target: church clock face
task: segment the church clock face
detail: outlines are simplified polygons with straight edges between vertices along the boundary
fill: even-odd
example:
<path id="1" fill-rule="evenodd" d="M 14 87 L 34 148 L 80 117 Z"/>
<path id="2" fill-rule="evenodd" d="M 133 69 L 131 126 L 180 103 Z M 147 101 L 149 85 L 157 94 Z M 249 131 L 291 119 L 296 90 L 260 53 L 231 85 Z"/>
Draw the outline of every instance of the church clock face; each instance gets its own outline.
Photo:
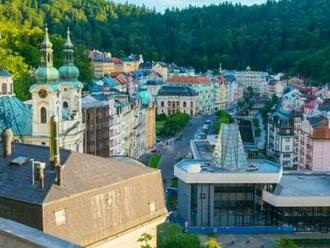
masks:
<path id="1" fill-rule="evenodd" d="M 46 98 L 48 94 L 46 90 L 44 89 L 40 89 L 38 92 L 39 97 L 42 98 Z"/>

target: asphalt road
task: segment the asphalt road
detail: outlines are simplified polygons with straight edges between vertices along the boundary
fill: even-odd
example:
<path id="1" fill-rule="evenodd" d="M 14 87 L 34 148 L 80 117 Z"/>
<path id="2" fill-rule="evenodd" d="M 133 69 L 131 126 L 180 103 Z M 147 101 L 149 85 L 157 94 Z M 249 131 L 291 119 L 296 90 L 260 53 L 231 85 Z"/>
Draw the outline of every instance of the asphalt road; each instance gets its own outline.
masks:
<path id="1" fill-rule="evenodd" d="M 171 179 L 174 177 L 173 168 L 174 170 L 174 165 L 178 159 L 184 158 L 191 152 L 190 147 L 190 140 L 194 138 L 196 133 L 203 125 L 206 120 L 210 119 L 215 120 L 215 116 L 200 116 L 196 117 L 193 117 L 190 122 L 188 127 L 180 134 L 166 141 L 165 141 L 158 145 L 157 149 L 162 155 L 160 163 L 160 167 L 162 174 L 165 186 L 168 187 Z"/>

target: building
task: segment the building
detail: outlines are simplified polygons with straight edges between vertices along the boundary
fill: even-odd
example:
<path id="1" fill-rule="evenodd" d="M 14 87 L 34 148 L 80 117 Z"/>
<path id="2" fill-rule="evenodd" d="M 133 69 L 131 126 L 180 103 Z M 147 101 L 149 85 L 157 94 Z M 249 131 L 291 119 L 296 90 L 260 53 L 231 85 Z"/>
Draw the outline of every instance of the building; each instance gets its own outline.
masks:
<path id="1" fill-rule="evenodd" d="M 191 88 L 187 86 L 174 86 L 170 85 L 168 86 L 162 86 L 159 91 L 157 97 L 157 114 L 161 114 L 170 115 L 177 113 L 185 113 L 191 116 L 196 115 L 199 111 L 199 98 L 197 93 Z"/>
<path id="2" fill-rule="evenodd" d="M 155 105 L 151 98 L 145 85 L 140 86 L 136 94 L 131 95 L 116 89 L 115 84 L 114 87 L 101 85 L 97 83 L 92 86 L 92 93 L 83 97 L 83 120 L 86 125 L 86 134 L 84 140 L 84 144 L 86 153 L 107 157 L 118 155 L 126 155 L 137 159 L 155 144 Z"/>
<path id="3" fill-rule="evenodd" d="M 138 69 L 140 64 L 144 62 L 141 54 L 137 56 L 132 54 L 126 58 L 121 58 L 112 57 L 112 54 L 109 52 L 103 52 L 96 50 L 91 50 L 88 52 L 88 56 L 91 62 L 91 67 L 93 74 L 95 78 L 100 78 L 106 75 L 110 75 L 113 73 L 129 73 L 133 71 Z"/>
<path id="4" fill-rule="evenodd" d="M 51 147 L 17 143 L 12 143 L 12 132 L 7 128 L 2 137 L 0 167 L 2 173 L 0 195 L 0 217 L 10 219 L 40 230 L 46 233 L 82 246 L 92 246 L 117 247 L 122 246 L 136 248 L 140 247 L 137 240 L 145 231 L 153 236 L 151 245 L 155 246 L 156 238 L 156 226 L 164 221 L 167 215 L 165 204 L 163 185 L 160 171 L 145 166 L 136 160 L 125 157 L 104 158 L 75 152 L 68 150 L 60 150 L 57 144 L 58 136 L 56 132 L 57 126 L 56 117 L 52 117 L 51 128 Z"/>
<path id="5" fill-rule="evenodd" d="M 323 171 L 330 171 L 330 123 L 329 119 L 325 116 L 321 115 L 311 116 L 302 118 L 299 130 L 296 134 L 298 138 L 297 146 L 298 168 L 300 170 Z"/>
<path id="6" fill-rule="evenodd" d="M 147 80 L 145 84 L 151 97 L 153 102 L 155 102 L 159 91 L 162 85 L 164 85 L 164 82 L 162 80 L 158 79 L 149 79 L 151 80 Z"/>
<path id="7" fill-rule="evenodd" d="M 31 86 L 30 90 L 32 97 L 30 101 L 23 103 L 16 98 L 14 94 L 11 75 L 2 71 L 0 75 L 1 92 L 1 96 L 0 130 L 9 127 L 14 131 L 15 141 L 33 144 L 45 145 L 49 144 L 48 122 L 51 115 L 57 114 L 60 122 L 59 128 L 60 146 L 69 150 L 83 152 L 83 136 L 85 128 L 82 123 L 81 100 L 82 83 L 78 81 L 79 71 L 74 64 L 74 47 L 70 38 L 70 32 L 68 29 L 67 38 L 64 47 L 64 63 L 58 70 L 53 67 L 53 56 L 52 43 L 50 42 L 47 27 L 45 37 L 41 45 L 41 62 L 39 68 L 35 71 L 36 83 Z"/>
<path id="8" fill-rule="evenodd" d="M 245 155 L 237 124 L 222 124 L 220 132 L 215 146 L 211 146 L 208 140 L 191 140 L 191 148 L 194 159 L 190 160 L 185 159 L 176 164 L 173 171 L 178 180 L 178 204 L 177 209 L 180 222 L 185 223 L 186 231 L 196 233 L 248 233 L 282 233 L 330 231 L 330 193 L 329 188 L 330 176 L 325 174 L 284 173 L 281 166 L 267 160 L 248 160 Z"/>
<path id="9" fill-rule="evenodd" d="M 245 71 L 240 71 L 222 70 L 220 71 L 222 75 L 231 75 L 235 77 L 237 81 L 241 84 L 244 89 L 251 87 L 254 93 L 263 95 L 267 94 L 268 86 L 268 82 L 269 74 L 266 72 L 252 71 L 249 66 Z"/>
<path id="10" fill-rule="evenodd" d="M 147 85 L 142 85 L 139 89 L 138 96 L 141 104 L 141 108 L 140 117 L 144 119 L 141 123 L 144 123 L 145 136 L 144 139 L 145 140 L 144 144 L 144 148 L 147 149 L 152 149 L 156 142 L 156 106 L 155 102 L 152 98 L 147 87 Z"/>
<path id="11" fill-rule="evenodd" d="M 211 114 L 214 110 L 214 85 L 212 81 L 208 77 L 204 76 L 174 76 L 170 78 L 169 78 L 167 82 L 168 85 L 183 86 L 187 86 L 192 88 L 198 95 L 198 109 L 199 113 L 204 114 Z"/>
<path id="12" fill-rule="evenodd" d="M 140 63 L 139 69 L 147 69 L 152 70 L 156 72 L 160 75 L 161 75 L 162 80 L 166 81 L 168 78 L 169 70 L 167 64 L 162 62 L 156 62 L 148 61 L 141 64 Z"/>
<path id="13" fill-rule="evenodd" d="M 237 102 L 243 97 L 243 89 L 238 82 L 237 82 L 235 77 L 231 75 L 227 75 L 223 76 L 222 75 L 215 78 L 214 89 L 214 106 L 215 110 L 219 110 L 229 108 L 235 106 L 236 106 Z"/>
<path id="14" fill-rule="evenodd" d="M 267 127 L 267 155 L 273 158 L 282 166 L 286 168 L 296 168 L 297 164 L 296 152 L 295 145 L 295 136 L 294 123 L 293 112 L 289 111 L 284 111 L 281 106 L 277 105 L 273 112 L 271 112 L 268 118 Z"/>
<path id="15" fill-rule="evenodd" d="M 118 153 L 112 154 L 111 149 L 115 144 L 113 140 L 115 135 L 111 135 L 110 129 L 111 121 L 111 112 L 115 111 L 114 106 L 114 100 L 103 95 L 87 95 L 82 100 L 82 105 L 83 121 L 86 126 L 86 131 L 84 137 L 84 152 L 88 154 L 92 154 L 97 156 L 108 157 L 112 155 L 121 155 L 121 149 L 120 147 Z"/>

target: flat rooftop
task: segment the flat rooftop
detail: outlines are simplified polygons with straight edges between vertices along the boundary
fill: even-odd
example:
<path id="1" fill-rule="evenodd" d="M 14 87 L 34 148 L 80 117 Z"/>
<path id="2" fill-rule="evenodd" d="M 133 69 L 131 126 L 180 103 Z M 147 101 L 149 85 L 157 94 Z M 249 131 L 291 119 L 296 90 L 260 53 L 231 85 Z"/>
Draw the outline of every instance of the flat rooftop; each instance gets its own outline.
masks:
<path id="1" fill-rule="evenodd" d="M 283 196 L 330 196 L 330 173 L 323 173 L 325 174 L 319 173 L 315 174 L 305 173 L 292 173 L 288 174 L 283 174 L 280 183 L 276 187 L 273 193 L 274 195 Z"/>
<path id="2" fill-rule="evenodd" d="M 278 173 L 281 171 L 281 167 L 277 164 L 267 160 L 261 159 L 257 159 L 253 160 L 248 160 L 248 165 L 252 164 L 258 168 L 257 170 L 247 170 L 248 167 L 244 168 L 234 169 L 236 170 L 230 170 L 219 167 L 213 166 L 211 162 L 212 161 L 194 160 L 183 160 L 176 164 L 177 167 L 184 171 L 188 173 L 212 173 L 212 174 L 219 173 L 247 173 L 251 174 L 268 173 Z M 193 170 L 194 172 L 191 170 L 192 167 L 197 168 L 198 165 L 200 167 L 200 171 L 197 172 L 197 170 Z"/>

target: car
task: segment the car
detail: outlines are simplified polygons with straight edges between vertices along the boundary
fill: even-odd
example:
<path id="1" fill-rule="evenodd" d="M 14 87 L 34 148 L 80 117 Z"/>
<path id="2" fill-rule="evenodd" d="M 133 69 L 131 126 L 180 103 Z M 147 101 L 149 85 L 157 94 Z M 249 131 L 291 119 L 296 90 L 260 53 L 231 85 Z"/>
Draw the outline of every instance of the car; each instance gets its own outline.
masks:
<path id="1" fill-rule="evenodd" d="M 211 124 L 212 121 L 211 120 L 207 120 L 206 119 L 205 124 Z"/>

